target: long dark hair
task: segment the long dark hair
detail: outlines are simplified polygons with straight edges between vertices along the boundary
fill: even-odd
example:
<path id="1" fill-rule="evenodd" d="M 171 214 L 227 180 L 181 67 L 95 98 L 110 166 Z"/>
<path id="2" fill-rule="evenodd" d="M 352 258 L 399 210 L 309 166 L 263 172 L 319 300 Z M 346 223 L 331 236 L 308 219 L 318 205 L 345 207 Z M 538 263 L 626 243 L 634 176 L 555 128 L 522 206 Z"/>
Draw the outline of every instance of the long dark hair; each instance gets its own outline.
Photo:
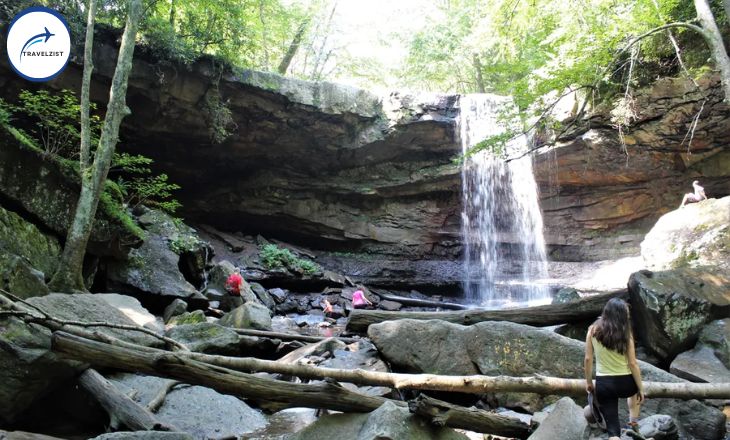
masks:
<path id="1" fill-rule="evenodd" d="M 593 326 L 593 336 L 604 346 L 609 349 L 625 354 L 627 350 L 629 339 L 631 335 L 631 329 L 628 304 L 620 298 L 612 298 L 605 306 L 600 317 Z"/>

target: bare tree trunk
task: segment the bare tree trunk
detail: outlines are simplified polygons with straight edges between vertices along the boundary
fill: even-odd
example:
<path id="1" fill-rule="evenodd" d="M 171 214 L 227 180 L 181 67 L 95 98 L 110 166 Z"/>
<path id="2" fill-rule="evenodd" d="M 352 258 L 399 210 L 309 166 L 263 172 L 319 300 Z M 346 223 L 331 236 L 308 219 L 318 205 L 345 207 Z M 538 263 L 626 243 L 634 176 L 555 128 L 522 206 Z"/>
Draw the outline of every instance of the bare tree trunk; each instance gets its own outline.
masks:
<path id="1" fill-rule="evenodd" d="M 362 385 L 383 386 L 399 389 L 411 389 L 481 394 L 489 392 L 515 392 L 585 396 L 585 379 L 568 379 L 542 376 L 530 377 L 488 376 L 456 376 L 425 374 L 405 374 L 371 371 L 359 369 L 351 370 L 326 368 L 249 358 L 237 358 L 189 352 L 167 352 L 163 350 L 146 347 L 133 348 L 132 344 L 117 346 L 99 342 L 62 332 L 54 332 L 52 350 L 67 357 L 89 363 L 95 366 L 127 370 L 134 367 L 145 373 L 178 379 L 187 383 L 200 384 L 217 389 L 214 378 L 222 376 L 230 377 L 243 388 L 238 388 L 238 393 L 257 400 L 271 400 L 293 405 L 308 406 L 288 393 L 283 396 L 260 394 L 257 387 L 269 383 L 273 390 L 283 386 L 297 387 L 301 385 L 265 379 L 240 372 L 240 370 L 283 374 L 308 379 L 326 379 Z M 730 399 L 730 383 L 644 382 L 646 397 L 690 399 Z M 348 394 L 345 405 L 353 405 Z M 329 408 L 326 406 L 309 406 L 313 408 Z M 254 386 L 250 396 L 248 385 Z M 183 366 L 190 366 L 182 373 Z M 329 409 L 342 410 L 330 406 Z"/>
<path id="2" fill-rule="evenodd" d="M 405 297 L 384 293 L 371 289 L 371 291 L 382 299 L 402 303 L 400 304 L 421 307 L 426 307 L 459 310 L 465 310 L 470 308 L 470 306 L 460 304 L 437 301 L 412 298 Z"/>
<path id="3" fill-rule="evenodd" d="M 288 70 L 291 63 L 299 48 L 310 21 L 309 16 L 303 20 L 298 29 L 287 51 L 278 68 L 278 74 L 285 75 Z"/>
<path id="4" fill-rule="evenodd" d="M 174 31 L 176 12 L 176 0 L 171 0 L 171 4 L 169 18 L 169 23 L 173 31 Z"/>
<path id="5" fill-rule="evenodd" d="M 132 431 L 143 430 L 152 430 L 175 431 L 179 430 L 160 421 L 147 409 L 138 404 L 121 392 L 110 382 L 93 369 L 87 369 L 78 379 L 80 385 L 95 398 L 110 416 L 110 426 L 117 431 L 120 427 L 125 427 Z"/>
<path id="6" fill-rule="evenodd" d="M 118 138 L 119 127 L 123 117 L 130 113 L 125 101 L 129 73 L 131 69 L 137 31 L 141 15 L 141 0 L 130 0 L 127 19 L 111 88 L 109 102 L 97 150 L 89 179 L 82 178 L 82 186 L 73 221 L 69 229 L 63 254 L 57 270 L 49 284 L 52 290 L 64 292 L 85 290 L 82 273 L 83 260 L 94 221 L 99 199 L 104 186 Z"/>
<path id="7" fill-rule="evenodd" d="M 409 408 L 411 412 L 431 420 L 433 424 L 465 429 L 476 432 L 489 433 L 499 432 L 501 436 L 509 437 L 524 438 L 528 437 L 530 430 L 529 426 L 518 419 L 504 416 L 475 408 L 465 408 L 435 399 L 422 394 L 415 399 L 409 402 Z"/>
<path id="8" fill-rule="evenodd" d="M 90 85 L 93 68 L 93 50 L 94 28 L 97 6 L 97 0 L 89 0 L 84 52 L 84 67 L 82 79 L 80 103 L 81 111 L 80 117 L 81 127 L 80 156 L 80 168 L 82 180 L 89 176 L 88 170 L 91 154 L 90 150 L 91 146 L 90 125 Z"/>
<path id="9" fill-rule="evenodd" d="M 480 58 L 478 54 L 474 52 L 473 57 L 473 65 L 475 70 L 477 86 L 477 91 L 480 93 L 485 93 L 486 91 L 482 73 L 482 66 Z"/>
<path id="10" fill-rule="evenodd" d="M 694 0 L 694 3 L 698 18 L 704 31 L 703 34 L 711 50 L 713 57 L 721 75 L 721 79 L 725 97 L 724 101 L 730 104 L 730 60 L 723 42 L 722 36 L 719 30 L 707 0 Z M 730 8 L 730 0 L 724 0 L 726 13 Z"/>
<path id="11" fill-rule="evenodd" d="M 474 310 L 431 312 L 420 312 L 368 310 L 354 309 L 349 317 L 346 327 L 348 331 L 358 333 L 365 333 L 370 325 L 390 320 L 405 319 L 414 319 L 425 320 L 436 319 L 464 325 L 469 325 L 485 321 L 506 321 L 535 326 L 543 326 L 588 320 L 599 316 L 606 302 L 613 297 L 620 297 L 625 299 L 627 295 L 626 291 L 617 292 L 585 297 L 569 303 L 510 309 L 494 310 Z"/>

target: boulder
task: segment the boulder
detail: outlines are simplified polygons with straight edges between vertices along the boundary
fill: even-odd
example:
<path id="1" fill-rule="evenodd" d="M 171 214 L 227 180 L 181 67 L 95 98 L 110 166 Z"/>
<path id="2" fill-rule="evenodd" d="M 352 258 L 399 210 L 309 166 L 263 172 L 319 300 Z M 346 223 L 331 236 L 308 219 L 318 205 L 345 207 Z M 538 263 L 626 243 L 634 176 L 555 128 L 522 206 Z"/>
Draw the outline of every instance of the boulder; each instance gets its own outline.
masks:
<path id="1" fill-rule="evenodd" d="M 403 305 L 401 303 L 393 301 L 387 300 L 381 300 L 378 306 L 381 309 L 388 311 L 397 311 L 401 309 Z"/>
<path id="2" fill-rule="evenodd" d="M 670 372 L 679 377 L 695 382 L 726 383 L 730 383 L 730 370 L 716 357 L 714 351 L 709 347 L 703 346 L 699 345 L 692 350 L 679 354 L 670 365 Z"/>
<path id="3" fill-rule="evenodd" d="M 17 255 L 5 253 L 0 248 L 0 288 L 10 292 L 19 297 L 25 299 L 36 296 L 40 296 L 47 295 L 50 291 L 46 285 L 44 273 L 32 267 L 26 259 Z"/>
<path id="4" fill-rule="evenodd" d="M 195 310 L 191 312 L 184 312 L 178 315 L 172 317 L 167 324 L 171 327 L 182 325 L 191 324 L 205 323 L 207 320 L 205 315 L 202 310 Z"/>
<path id="5" fill-rule="evenodd" d="M 229 355 L 236 355 L 240 353 L 240 336 L 231 328 L 211 323 L 203 322 L 202 323 L 178 325 L 173 327 L 166 332 L 167 336 L 184 344 L 192 351 L 212 354 Z"/>
<path id="6" fill-rule="evenodd" d="M 261 428 L 267 424 L 266 419 L 261 413 L 251 408 L 242 401 L 232 396 L 221 394 L 211 389 L 199 386 L 178 385 L 169 392 L 156 414 L 158 419 L 173 426 L 197 439 L 220 438 L 238 438 L 245 434 Z M 147 405 L 166 382 L 166 379 L 149 376 L 142 376 L 120 372 L 107 378 L 125 393 L 137 392 L 134 399 L 143 406 Z"/>
<path id="7" fill-rule="evenodd" d="M 535 431 L 527 440 L 553 440 L 557 439 L 566 440 L 583 440 L 588 428 L 587 422 L 584 416 L 583 408 L 577 405 L 573 400 L 568 397 L 564 397 L 557 402 L 552 410 Z"/>
<path id="8" fill-rule="evenodd" d="M 136 294 L 159 295 L 167 297 L 184 299 L 189 302 L 205 302 L 206 298 L 191 284 L 184 278 L 178 267 L 180 260 L 180 255 L 172 250 L 171 243 L 167 237 L 150 232 L 142 244 L 138 249 L 131 250 L 126 260 L 112 260 L 107 266 L 107 288 L 116 291 Z"/>
<path id="9" fill-rule="evenodd" d="M 559 290 L 553 297 L 552 304 L 557 304 L 566 303 L 580 299 L 580 293 L 575 289 L 570 287 L 566 287 Z"/>
<path id="10" fill-rule="evenodd" d="M 95 294 L 94 296 L 102 299 L 111 306 L 118 310 L 137 325 L 153 330 L 159 334 L 164 334 L 164 324 L 154 315 L 144 308 L 136 298 L 129 296 L 111 293 L 104 294 Z"/>
<path id="11" fill-rule="evenodd" d="M 397 371 L 454 375 L 470 375 L 474 374 L 520 376 L 544 375 L 558 377 L 583 377 L 584 343 L 558 335 L 551 331 L 508 322 L 482 322 L 468 327 L 436 320 L 426 321 L 404 319 L 371 325 L 368 331 L 368 335 L 386 361 Z M 680 432 L 698 439 L 719 440 L 724 433 L 725 417 L 719 410 L 696 401 L 681 401 L 673 399 L 648 399 L 643 408 L 646 414 L 658 413 L 672 415 L 679 424 Z M 643 378 L 648 381 L 679 382 L 680 378 L 640 361 Z"/>
<path id="12" fill-rule="evenodd" d="M 230 275 L 234 273 L 235 267 L 231 262 L 224 260 L 213 266 L 209 274 L 208 284 L 204 293 L 211 301 L 219 301 L 223 310 L 227 311 L 232 310 L 247 302 L 259 303 L 260 302 L 248 282 L 244 279 L 241 285 L 240 296 L 231 295 L 227 290 L 225 286 L 227 280 Z"/>
<path id="13" fill-rule="evenodd" d="M 210 244 L 201 239 L 198 235 L 197 231 L 184 223 L 179 218 L 174 218 L 161 210 L 149 209 L 142 207 L 143 212 L 138 218 L 139 224 L 150 233 L 165 237 L 168 241 L 170 249 L 180 256 L 179 267 L 186 279 L 197 285 L 203 284 L 206 278 L 206 268 L 213 255 L 213 250 Z"/>
<path id="14" fill-rule="evenodd" d="M 376 410 L 365 414 L 346 413 L 329 415 L 322 417 L 316 422 L 300 431 L 285 438 L 289 440 L 311 440 L 334 439 L 367 440 L 417 440 L 421 439 L 442 440 L 467 440 L 466 436 L 448 428 L 435 426 L 423 418 L 411 414 L 406 406 L 397 406 L 391 402 L 386 402 Z"/>
<path id="15" fill-rule="evenodd" d="M 165 309 L 163 313 L 163 320 L 166 324 L 172 317 L 177 316 L 185 312 L 186 312 L 188 306 L 186 302 L 181 299 L 177 298 L 168 305 Z"/>
<path id="16" fill-rule="evenodd" d="M 29 266 L 38 270 L 50 277 L 56 269 L 61 251 L 60 244 L 56 238 L 43 233 L 33 224 L 26 221 L 16 213 L 7 210 L 0 206 L 0 254 L 10 254 L 24 258 Z"/>
<path id="17" fill-rule="evenodd" d="M 282 303 L 287 299 L 288 293 L 286 290 L 279 288 L 276 288 L 268 290 L 269 295 L 274 299 L 277 304 L 281 304 Z"/>
<path id="18" fill-rule="evenodd" d="M 17 212 L 23 212 L 24 217 L 29 218 L 43 231 L 51 231 L 55 237 L 64 238 L 73 218 L 80 188 L 78 173 L 65 162 L 55 160 L 52 156 L 24 144 L 16 139 L 4 128 L 0 128 L 0 197 L 18 207 Z M 122 212 L 117 204 L 100 202 L 87 247 L 87 253 L 98 256 L 112 256 L 122 258 L 131 246 L 139 245 L 141 232 L 126 212 Z M 58 246 L 52 239 L 35 240 L 32 236 L 36 233 L 32 232 L 16 242 L 16 246 L 31 248 L 37 246 L 33 251 L 33 257 L 17 250 L 19 255 L 25 256 L 33 261 L 34 266 L 49 276 L 55 266 L 54 255 L 59 255 Z M 45 256 L 41 255 L 47 250 L 51 252 Z M 35 257 L 45 261 L 39 264 Z M 18 231 L 22 234 L 29 230 Z"/>
<path id="19" fill-rule="evenodd" d="M 659 272 L 641 271 L 632 274 L 628 283 L 631 305 L 632 320 L 636 328 L 637 338 L 650 354 L 653 354 L 668 364 L 677 354 L 694 347 L 700 333 L 706 324 L 721 316 L 727 316 L 730 311 L 730 272 L 723 272 L 711 267 L 690 269 L 680 269 Z"/>
<path id="20" fill-rule="evenodd" d="M 269 309 L 259 303 L 245 303 L 223 316 L 220 321 L 221 325 L 237 328 L 249 328 L 261 330 L 271 330 L 271 317 Z"/>
<path id="21" fill-rule="evenodd" d="M 262 303 L 268 308 L 273 311 L 276 307 L 276 303 L 274 299 L 262 285 L 258 283 L 250 283 L 251 289 L 259 300 Z"/>
<path id="22" fill-rule="evenodd" d="M 28 325 L 15 318 L 0 317 L 0 369 L 3 373 L 3 379 L 0 383 L 0 423 L 4 425 L 9 424 L 33 403 L 73 376 L 81 366 L 77 363 L 63 360 L 50 351 L 50 331 L 38 325 Z M 57 318 L 77 321 L 94 322 L 100 321 L 115 324 L 135 325 L 128 316 L 105 300 L 103 295 L 79 294 L 74 295 L 54 293 L 46 296 L 30 298 L 26 301 Z M 94 330 L 135 343 L 151 346 L 160 346 L 162 341 L 138 332 L 100 327 Z"/>
<path id="23" fill-rule="evenodd" d="M 697 203 L 690 204 L 662 216 L 647 235 L 641 245 L 641 253 L 649 270 L 665 270 L 688 267 L 715 266 L 725 271 L 730 271 L 730 196 L 719 199 L 710 199 Z"/>
<path id="24" fill-rule="evenodd" d="M 678 440 L 679 436 L 678 428 L 671 416 L 659 414 L 655 414 L 640 420 L 639 423 L 639 431 L 645 438 L 652 438 L 655 440 Z"/>
<path id="25" fill-rule="evenodd" d="M 726 318 L 721 320 L 717 320 L 710 323 L 701 331 L 698 344 L 712 348 L 716 357 L 724 364 L 726 368 L 730 368 L 730 318 Z"/>

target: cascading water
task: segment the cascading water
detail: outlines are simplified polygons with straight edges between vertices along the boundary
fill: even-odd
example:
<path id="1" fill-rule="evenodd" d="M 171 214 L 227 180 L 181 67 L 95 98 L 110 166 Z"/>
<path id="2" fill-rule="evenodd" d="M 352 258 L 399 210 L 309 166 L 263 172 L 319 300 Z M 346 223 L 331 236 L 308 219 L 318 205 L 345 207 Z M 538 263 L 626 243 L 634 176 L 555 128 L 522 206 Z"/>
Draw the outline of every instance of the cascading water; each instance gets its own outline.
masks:
<path id="1" fill-rule="evenodd" d="M 530 155 L 507 163 L 490 152 L 483 151 L 469 157 L 464 164 L 462 174 L 463 188 L 462 233 L 465 245 L 464 254 L 464 287 L 468 300 L 477 305 L 494 308 L 516 303 L 539 303 L 549 300 L 549 287 L 537 282 L 548 278 L 542 218 L 538 202 L 537 187 L 532 171 L 532 163 Z M 460 102 L 460 134 L 463 152 L 482 140 L 505 131 L 498 121 L 499 110 L 512 105 L 508 98 L 487 94 L 461 95 Z M 507 147 L 507 153 L 511 156 L 527 148 L 525 137 L 512 141 Z"/>

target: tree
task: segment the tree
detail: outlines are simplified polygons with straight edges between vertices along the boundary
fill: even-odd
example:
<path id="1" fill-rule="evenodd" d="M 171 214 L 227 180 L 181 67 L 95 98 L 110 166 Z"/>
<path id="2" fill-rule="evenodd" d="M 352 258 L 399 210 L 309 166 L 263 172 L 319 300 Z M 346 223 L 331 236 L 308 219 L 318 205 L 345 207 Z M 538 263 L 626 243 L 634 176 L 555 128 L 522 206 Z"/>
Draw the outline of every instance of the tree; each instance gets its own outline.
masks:
<path id="1" fill-rule="evenodd" d="M 142 13 L 141 0 L 129 0 L 126 23 L 110 91 L 109 101 L 93 163 L 90 164 L 89 98 L 90 79 L 93 66 L 91 59 L 93 40 L 93 29 L 96 10 L 96 0 L 90 0 L 88 12 L 81 108 L 82 130 L 81 153 L 81 190 L 73 220 L 69 230 L 59 266 L 49 285 L 53 291 L 85 291 L 85 287 L 82 274 L 83 261 L 99 201 L 111 163 L 118 138 L 119 127 L 123 118 L 130 113 L 125 101 L 129 73 L 131 69 L 137 31 Z"/>

